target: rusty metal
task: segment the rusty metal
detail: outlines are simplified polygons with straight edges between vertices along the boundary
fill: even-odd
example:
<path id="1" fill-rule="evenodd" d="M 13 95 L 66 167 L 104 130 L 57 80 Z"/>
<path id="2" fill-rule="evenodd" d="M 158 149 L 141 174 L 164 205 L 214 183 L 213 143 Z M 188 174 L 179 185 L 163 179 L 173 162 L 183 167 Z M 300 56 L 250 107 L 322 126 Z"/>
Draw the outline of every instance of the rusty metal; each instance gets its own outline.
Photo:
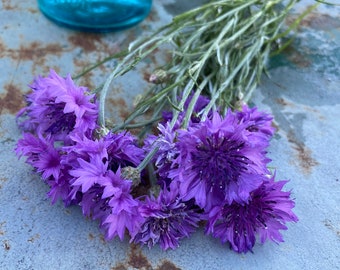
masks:
<path id="1" fill-rule="evenodd" d="M 320 5 L 318 9 L 304 19 L 298 29 L 296 39 L 288 49 L 269 63 L 269 77 L 265 78 L 251 101 L 259 107 L 273 113 L 278 131 L 272 142 L 269 155 L 273 160 L 270 165 L 277 170 L 277 179 L 291 179 L 287 187 L 293 189 L 296 205 L 296 213 L 301 220 L 296 224 L 290 224 L 288 231 L 283 232 L 285 243 L 278 245 L 271 243 L 255 246 L 253 254 L 237 255 L 214 239 L 205 236 L 201 229 L 174 251 L 163 252 L 157 247 L 151 250 L 115 240 L 106 243 L 98 228 L 98 224 L 83 217 L 78 207 L 65 208 L 60 202 L 52 207 L 46 196 L 47 188 L 22 160 L 18 160 L 13 151 L 20 134 L 15 122 L 15 114 L 24 105 L 22 97 L 29 90 L 28 86 L 36 75 L 48 73 L 51 68 L 64 75 L 68 73 L 75 75 L 91 64 L 127 47 L 128 43 L 171 20 L 172 16 L 186 8 L 179 0 L 155 0 L 150 16 L 140 25 L 119 33 L 95 34 L 82 33 L 62 28 L 50 22 L 39 12 L 35 1 L 1 0 L 0 5 L 0 162 L 0 269 L 162 269 L 340 269 L 340 179 L 339 175 L 340 123 L 340 8 Z M 166 60 L 161 51 L 145 61 L 134 71 L 114 83 L 108 102 L 108 109 L 113 117 L 125 117 L 132 108 L 134 98 L 144 90 L 154 67 Z M 93 89 L 104 81 L 114 62 L 108 62 L 76 82 Z M 296 6 L 295 14 L 301 13 L 315 1 L 303 0 Z M 292 14 L 286 22 L 292 21 L 297 15 Z"/>

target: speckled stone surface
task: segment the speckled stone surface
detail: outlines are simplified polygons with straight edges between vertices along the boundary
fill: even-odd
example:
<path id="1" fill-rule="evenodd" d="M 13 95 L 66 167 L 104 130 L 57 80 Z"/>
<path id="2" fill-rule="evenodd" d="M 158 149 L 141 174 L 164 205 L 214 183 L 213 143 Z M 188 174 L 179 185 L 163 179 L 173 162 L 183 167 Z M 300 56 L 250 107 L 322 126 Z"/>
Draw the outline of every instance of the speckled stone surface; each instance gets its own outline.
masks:
<path id="1" fill-rule="evenodd" d="M 28 85 L 37 74 L 47 74 L 51 67 L 61 74 L 76 74 L 89 64 L 127 47 L 128 43 L 171 20 L 172 15 L 187 7 L 173 0 L 155 0 L 151 15 L 140 25 L 119 33 L 98 34 L 86 34 L 59 27 L 47 20 L 39 11 L 35 1 L 1 0 L 0 5 L 0 154 L 0 269 L 102 269 L 113 270 L 136 269 L 183 269 L 188 270 L 211 269 L 316 269 L 340 269 L 340 86 L 340 7 L 329 7 L 322 5 L 302 21 L 295 40 L 288 50 L 272 59 L 268 67 L 269 77 L 264 77 L 252 100 L 253 104 L 272 113 L 278 130 L 269 148 L 270 166 L 276 169 L 277 179 L 289 179 L 286 189 L 291 189 L 296 203 L 295 212 L 301 221 L 288 225 L 289 229 L 283 232 L 285 242 L 279 245 L 267 242 L 263 245 L 256 245 L 253 253 L 237 254 L 215 239 L 204 236 L 202 229 L 184 241 L 176 251 L 163 252 L 157 247 L 151 250 L 116 240 L 105 242 L 96 222 L 84 218 L 78 207 L 65 208 L 60 202 L 52 206 L 46 195 L 48 188 L 23 160 L 18 160 L 13 151 L 20 134 L 15 122 L 15 113 L 24 105 L 22 95 L 28 91 Z M 146 87 L 145 76 L 152 71 L 152 67 L 162 61 L 162 54 L 146 60 L 133 72 L 115 83 L 108 101 L 110 113 L 124 117 L 132 105 L 132 99 Z M 104 80 L 113 63 L 107 63 L 77 83 L 93 88 Z M 314 2 L 310 0 L 303 0 L 295 8 L 294 13 L 299 14 Z"/>

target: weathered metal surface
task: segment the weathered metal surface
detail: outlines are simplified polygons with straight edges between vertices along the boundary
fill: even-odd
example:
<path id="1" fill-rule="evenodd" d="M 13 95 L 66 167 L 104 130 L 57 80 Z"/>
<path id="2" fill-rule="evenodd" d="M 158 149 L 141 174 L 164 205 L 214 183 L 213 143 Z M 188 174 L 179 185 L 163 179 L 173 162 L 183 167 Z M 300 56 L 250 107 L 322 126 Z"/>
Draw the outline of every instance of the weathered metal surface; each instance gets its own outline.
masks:
<path id="1" fill-rule="evenodd" d="M 273 112 L 278 130 L 269 150 L 272 161 L 271 166 L 277 169 L 277 179 L 291 179 L 287 188 L 291 189 L 296 202 L 295 212 L 301 220 L 296 224 L 289 224 L 289 230 L 282 233 L 286 242 L 279 245 L 272 243 L 255 246 L 253 254 L 240 255 L 231 251 L 216 240 L 205 236 L 202 230 L 183 242 L 180 248 L 174 251 L 163 252 L 157 247 L 150 250 L 117 240 L 105 242 L 96 223 L 83 217 L 79 208 L 73 207 L 65 209 L 61 203 L 52 206 L 46 196 L 47 188 L 22 160 L 18 160 L 13 151 L 16 142 L 20 135 L 15 123 L 15 113 L 24 105 L 22 95 L 28 91 L 28 85 L 37 74 L 46 74 L 52 68 L 63 74 L 76 74 L 89 64 L 99 60 L 108 55 L 119 51 L 136 38 L 169 21 L 174 13 L 183 11 L 182 1 L 155 0 L 153 10 L 147 20 L 134 28 L 118 33 L 100 34 L 85 34 L 58 27 L 42 16 L 38 10 L 35 1 L 1 0 L 0 5 L 0 243 L 0 269 L 189 269 L 340 269 L 340 180 L 339 176 L 340 122 L 340 8 L 321 6 L 304 20 L 298 30 L 296 39 L 289 49 L 272 60 L 269 70 L 270 78 L 264 77 L 252 100 L 258 107 Z M 152 67 L 163 60 L 160 54 L 143 62 L 136 71 L 119 80 L 113 85 L 109 102 L 110 113 L 125 117 L 132 105 L 133 98 L 146 87 L 145 77 L 152 71 Z M 77 83 L 93 88 L 102 83 L 113 64 L 108 62 Z M 296 7 L 296 13 L 300 13 L 315 2 L 311 0 L 303 0 Z"/>

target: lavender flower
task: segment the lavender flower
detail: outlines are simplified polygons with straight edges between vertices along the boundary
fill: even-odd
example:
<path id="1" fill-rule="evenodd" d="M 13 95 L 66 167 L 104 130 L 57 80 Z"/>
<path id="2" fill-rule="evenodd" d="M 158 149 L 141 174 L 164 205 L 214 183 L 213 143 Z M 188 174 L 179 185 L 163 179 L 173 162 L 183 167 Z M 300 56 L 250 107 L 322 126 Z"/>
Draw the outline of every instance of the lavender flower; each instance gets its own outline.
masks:
<path id="1" fill-rule="evenodd" d="M 143 219 L 139 211 L 138 212 L 139 201 L 133 198 L 131 194 L 130 195 L 131 189 L 132 181 L 126 180 L 122 178 L 120 169 L 119 167 L 116 173 L 110 172 L 107 174 L 110 178 L 110 182 L 106 183 L 102 194 L 101 198 L 107 201 L 107 205 L 110 207 L 110 212 L 106 218 L 102 221 L 102 226 L 106 231 L 106 238 L 111 239 L 118 235 L 122 241 L 126 228 L 129 232 L 132 238 L 137 232 Z"/>
<path id="2" fill-rule="evenodd" d="M 275 182 L 273 177 L 265 181 L 255 190 L 251 192 L 249 202 L 242 204 L 235 202 L 214 207 L 209 213 L 207 228 L 206 232 L 211 234 L 215 237 L 221 239 L 222 243 L 229 242 L 233 250 L 237 252 L 244 252 L 251 251 L 256 241 L 256 236 L 258 235 L 262 244 L 268 239 L 277 242 L 284 242 L 280 230 L 287 230 L 285 222 L 298 221 L 297 216 L 291 211 L 295 204 L 290 198 L 291 192 L 282 191 L 283 187 L 288 181 L 281 181 Z"/>
<path id="3" fill-rule="evenodd" d="M 124 131 L 119 133 L 109 133 L 104 137 L 104 141 L 109 142 L 107 150 L 108 154 L 109 168 L 115 171 L 120 167 L 125 167 L 130 166 L 134 167 L 138 166 L 143 159 L 145 154 L 144 150 L 137 145 L 137 138 L 128 132 Z"/>
<path id="4" fill-rule="evenodd" d="M 88 162 L 80 158 L 78 158 L 79 167 L 73 170 L 69 170 L 69 174 L 74 177 L 75 177 L 75 181 L 73 181 L 72 186 L 81 186 L 81 192 L 84 193 L 88 191 L 93 185 L 97 184 L 104 185 L 108 180 L 106 176 L 107 170 L 107 166 L 108 166 L 107 162 L 103 162 L 103 161 L 100 155 L 96 155 L 95 157 L 91 158 Z"/>
<path id="5" fill-rule="evenodd" d="M 65 157 L 61 147 L 56 147 L 55 142 L 50 135 L 42 136 L 40 132 L 37 132 L 36 136 L 30 133 L 24 133 L 23 138 L 18 141 L 15 151 L 19 157 L 26 156 L 26 163 L 30 164 L 36 172 L 40 173 L 40 174 L 43 179 L 51 188 L 47 195 L 51 198 L 52 203 L 55 203 L 60 197 L 66 206 L 77 203 L 70 196 L 71 187 L 70 186 L 70 180 L 71 178 L 68 171 L 69 167 L 64 165 L 62 161 Z"/>
<path id="6" fill-rule="evenodd" d="M 90 134 L 97 126 L 96 122 L 98 115 L 98 106 L 95 100 L 95 96 L 89 92 L 88 88 L 76 86 L 69 75 L 65 78 L 60 77 L 55 71 L 51 70 L 49 77 L 37 77 L 31 85 L 32 93 L 28 94 L 26 98 L 28 106 L 21 111 L 18 116 L 20 120 L 19 126 L 25 131 L 34 132 L 40 131 L 44 136 L 47 134 L 51 135 L 57 140 L 65 141 L 68 134 L 72 133 L 85 134 Z"/>
<path id="7" fill-rule="evenodd" d="M 136 145 L 136 138 L 127 132 L 123 132 L 115 134 L 109 133 L 105 136 L 97 140 L 93 140 L 86 137 L 74 136 L 69 136 L 73 143 L 74 144 L 63 147 L 63 151 L 68 154 L 63 156 L 62 163 L 63 164 L 71 166 L 69 173 L 74 179 L 70 181 L 73 187 L 72 196 L 75 197 L 78 191 L 85 193 L 94 185 L 99 183 L 102 187 L 106 180 L 106 174 L 110 171 L 116 172 L 119 167 L 131 166 L 136 167 L 142 160 L 144 156 L 144 151 Z"/>
<path id="8" fill-rule="evenodd" d="M 189 125 L 191 125 L 191 123 L 196 123 L 200 122 L 200 115 L 199 115 L 203 109 L 207 106 L 210 101 L 206 96 L 200 95 L 197 100 L 194 106 L 192 116 L 191 116 Z M 180 112 L 180 113 L 178 117 L 176 125 L 175 124 L 174 129 L 176 129 L 180 128 L 180 126 L 185 116 L 185 114 L 194 95 L 195 94 L 191 94 L 185 102 L 183 107 L 183 112 Z M 164 121 L 164 123 L 169 122 L 171 121 L 173 117 L 173 113 L 168 111 L 164 111 L 162 114 Z"/>
<path id="9" fill-rule="evenodd" d="M 272 124 L 273 117 L 270 114 L 257 110 L 257 108 L 250 108 L 246 105 L 243 105 L 241 111 L 237 111 L 236 114 L 237 117 L 240 122 L 244 122 L 247 126 L 246 129 L 250 132 L 249 134 L 253 137 L 258 136 L 260 142 L 265 142 L 269 143 L 269 140 L 266 140 L 266 138 L 270 138 L 274 135 L 275 129 Z"/>
<path id="10" fill-rule="evenodd" d="M 56 179 L 58 179 L 62 168 L 60 161 L 61 157 L 58 150 L 54 148 L 54 142 L 49 135 L 45 139 L 39 132 L 37 137 L 29 133 L 25 133 L 22 139 L 19 140 L 15 149 L 16 153 L 19 157 L 23 156 L 27 156 L 26 162 L 32 166 L 43 178 L 45 180 L 52 176 Z"/>
<path id="11" fill-rule="evenodd" d="M 144 151 L 136 145 L 136 141 L 135 137 L 126 132 L 116 134 L 109 133 L 100 139 L 93 140 L 86 137 L 77 136 L 70 136 L 73 144 L 63 147 L 63 151 L 66 153 L 63 157 L 62 164 L 69 166 L 69 175 L 71 176 L 70 185 L 72 189 L 70 195 L 73 200 L 78 200 L 84 215 L 89 216 L 100 221 L 101 226 L 105 232 L 107 239 L 111 239 L 117 236 L 122 240 L 127 229 L 132 237 L 136 233 L 143 219 L 138 211 L 139 201 L 130 195 L 131 189 L 132 181 L 124 179 L 121 174 L 121 168 L 127 166 L 136 166 L 143 159 Z"/>
<path id="12" fill-rule="evenodd" d="M 180 153 L 178 157 L 175 161 L 176 165 L 169 173 L 169 177 L 180 183 L 180 193 L 186 201 L 194 197 L 199 206 L 208 210 L 212 207 L 226 200 L 230 203 L 234 201 L 241 202 L 247 202 L 250 192 L 260 186 L 263 180 L 263 176 L 269 174 L 266 164 L 270 161 L 266 157 L 265 147 L 267 146 L 267 142 L 263 143 L 259 143 L 258 137 L 253 138 L 247 128 L 247 123 L 240 122 L 235 115 L 229 110 L 223 119 L 216 111 L 213 115 L 212 118 L 188 128 L 188 130 L 179 130 L 178 141 L 177 145 Z"/>
<path id="13" fill-rule="evenodd" d="M 146 245 L 150 248 L 158 242 L 163 250 L 174 249 L 179 246 L 179 241 L 184 238 L 189 236 L 195 229 L 197 227 L 200 220 L 199 208 L 193 204 L 193 200 L 189 201 L 184 201 L 179 198 L 178 190 L 176 188 L 172 188 L 169 192 L 167 189 L 162 190 L 157 198 L 151 197 L 147 197 L 144 203 L 139 208 L 140 213 L 145 219 L 144 223 L 142 224 L 139 232 L 135 236 L 132 241 Z"/>
<path id="14" fill-rule="evenodd" d="M 168 121 L 165 125 L 159 124 L 158 127 L 159 132 L 158 136 L 153 135 L 149 135 L 145 140 L 145 147 L 144 145 L 145 152 L 150 152 L 156 146 L 158 150 L 153 158 L 153 162 L 157 169 L 156 172 L 158 175 L 158 183 L 163 187 L 168 187 L 171 181 L 168 176 L 168 174 L 172 167 L 175 163 L 173 162 L 177 157 L 179 153 L 176 143 L 176 137 L 177 133 L 171 128 Z"/>

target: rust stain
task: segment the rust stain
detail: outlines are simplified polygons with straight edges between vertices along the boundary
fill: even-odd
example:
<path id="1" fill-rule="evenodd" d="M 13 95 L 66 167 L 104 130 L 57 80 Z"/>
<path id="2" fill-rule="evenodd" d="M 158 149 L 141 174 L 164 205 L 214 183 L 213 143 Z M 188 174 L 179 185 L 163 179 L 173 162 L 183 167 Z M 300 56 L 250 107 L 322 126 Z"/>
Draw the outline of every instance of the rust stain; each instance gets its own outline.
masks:
<path id="1" fill-rule="evenodd" d="M 4 249 L 7 251 L 9 251 L 11 247 L 8 240 L 4 240 L 3 243 Z"/>
<path id="2" fill-rule="evenodd" d="M 128 270 L 128 268 L 122 264 L 119 264 L 111 268 L 111 270 Z"/>
<path id="3" fill-rule="evenodd" d="M 6 46 L 4 45 L 2 40 L 0 38 L 0 56 L 3 57 L 4 55 L 5 50 L 6 52 Z"/>
<path id="4" fill-rule="evenodd" d="M 11 50 L 13 49 L 7 50 L 12 53 L 12 57 L 13 59 L 30 61 L 31 60 L 36 60 L 43 59 L 39 62 L 43 62 L 44 57 L 47 55 L 55 55 L 59 56 L 64 50 L 62 46 L 60 44 L 56 43 L 54 44 L 52 43 L 45 46 L 36 41 L 31 43 L 26 46 L 21 45 L 19 49 L 17 50 Z"/>
<path id="5" fill-rule="evenodd" d="M 131 248 L 130 251 L 129 255 L 128 264 L 133 267 L 139 269 L 151 270 L 152 268 L 152 267 L 146 256 L 143 255 L 140 249 L 137 245 L 133 244 L 131 244 L 130 247 Z"/>
<path id="6" fill-rule="evenodd" d="M 152 9 L 146 19 L 146 21 L 155 22 L 155 21 L 159 21 L 160 19 L 159 14 L 155 11 L 157 10 Z"/>
<path id="7" fill-rule="evenodd" d="M 298 29 L 300 30 L 304 27 L 310 28 L 316 30 L 330 31 L 340 27 L 340 18 L 339 16 L 335 17 L 333 17 L 327 14 L 320 13 L 314 12 L 312 12 L 306 16 L 301 21 L 299 24 Z M 298 15 L 292 15 L 287 17 L 286 21 L 287 25 L 291 25 L 297 18 L 298 20 Z M 306 10 L 310 8 L 311 7 L 307 5 Z"/>
<path id="8" fill-rule="evenodd" d="M 181 270 L 181 269 L 171 262 L 167 260 L 163 260 L 160 265 L 159 265 L 155 268 L 153 268 L 151 264 L 148 260 L 146 256 L 144 255 L 143 254 L 139 246 L 135 244 L 130 244 L 130 250 L 127 261 L 124 263 L 119 263 L 115 266 L 110 269 L 111 270 L 125 270 L 133 268 L 133 269 L 148 270 Z"/>
<path id="9" fill-rule="evenodd" d="M 33 8 L 29 8 L 26 10 L 33 14 L 41 12 L 37 9 Z"/>
<path id="10" fill-rule="evenodd" d="M 101 40 L 101 36 L 100 34 L 90 33 L 78 33 L 80 34 L 75 34 L 70 36 L 68 39 L 71 44 L 77 47 L 81 47 L 85 52 L 91 52 L 96 50 L 98 45 L 96 44 L 99 43 Z"/>
<path id="11" fill-rule="evenodd" d="M 11 113 L 9 114 L 14 114 L 18 112 L 24 105 L 24 101 L 23 96 L 19 88 L 11 83 L 4 86 L 5 91 L 6 89 L 6 93 L 7 94 L 0 96 L 0 114 L 7 112 Z"/>
<path id="12" fill-rule="evenodd" d="M 122 119 L 126 119 L 129 116 L 130 112 L 128 109 L 128 107 L 124 99 L 122 98 L 115 98 L 111 97 L 107 100 L 109 100 L 110 105 L 112 105 L 111 111 L 113 111 L 117 109 L 119 113 L 119 115 Z"/>
<path id="13" fill-rule="evenodd" d="M 5 10 L 12 10 L 17 9 L 17 7 L 12 5 L 12 0 L 2 0 L 2 8 Z"/>
<path id="14" fill-rule="evenodd" d="M 99 238 L 102 243 L 102 244 L 106 244 L 107 242 L 105 239 L 104 235 L 100 235 Z"/>
<path id="15" fill-rule="evenodd" d="M 293 107 L 294 105 L 293 103 L 289 102 L 285 99 L 281 97 L 277 98 L 276 97 L 276 102 L 281 105 L 284 106 L 289 106 Z"/>
<path id="16" fill-rule="evenodd" d="M 119 52 L 121 50 L 120 49 L 117 43 L 111 43 L 113 42 L 106 43 L 104 40 L 105 34 L 95 33 L 85 33 L 81 32 L 72 35 L 68 37 L 68 41 L 75 47 L 80 47 L 85 53 L 96 52 L 103 53 L 105 57 L 112 55 Z"/>
<path id="17" fill-rule="evenodd" d="M 336 228 L 333 224 L 331 220 L 327 219 L 326 218 L 323 222 L 325 226 L 336 234 L 336 236 L 340 238 L 340 230 Z"/>
<path id="18" fill-rule="evenodd" d="M 167 260 L 164 260 L 161 265 L 156 268 L 155 270 L 181 270 L 181 268 L 179 268 L 171 262 Z"/>
<path id="19" fill-rule="evenodd" d="M 4 177 L 1 177 L 0 180 L 1 182 L 5 182 L 8 181 L 8 178 Z M 0 223 L 0 227 L 2 224 L 3 223 Z"/>
<path id="20" fill-rule="evenodd" d="M 45 45 L 35 41 L 26 45 L 22 45 L 17 49 L 10 48 L 6 48 L 2 43 L 0 46 L 0 57 L 8 57 L 13 60 L 18 62 L 18 64 L 22 61 L 28 61 L 32 62 L 33 67 L 32 68 L 33 73 L 37 66 L 44 66 L 46 60 L 46 56 L 54 55 L 55 56 L 60 56 L 62 52 L 68 51 L 57 43 L 52 43 Z M 51 68 L 49 66 L 48 70 Z"/>
<path id="21" fill-rule="evenodd" d="M 35 235 L 28 239 L 27 241 L 32 243 L 36 240 L 40 238 L 40 235 L 39 234 L 35 234 Z"/>
<path id="22" fill-rule="evenodd" d="M 96 237 L 91 233 L 89 233 L 88 237 L 91 241 L 92 240 Z"/>
<path id="23" fill-rule="evenodd" d="M 150 82 L 150 79 L 151 73 L 147 72 L 144 72 L 143 75 L 143 79 L 148 82 Z"/>
<path id="24" fill-rule="evenodd" d="M 311 28 L 317 30 L 323 30 L 327 31 L 337 29 L 335 28 L 340 28 L 340 18 L 338 17 L 332 17 L 327 14 L 321 14 L 313 12 L 304 18 L 301 22 L 300 26 L 310 27 Z"/>
<path id="25" fill-rule="evenodd" d="M 5 230 L 3 229 L 4 225 L 5 227 L 6 221 L 4 221 L 0 223 L 0 236 L 3 236 L 5 234 Z"/>
<path id="26" fill-rule="evenodd" d="M 287 57 L 290 62 L 301 68 L 306 68 L 310 66 L 311 65 L 311 61 L 304 55 L 291 46 L 288 46 L 283 52 Z"/>
<path id="27" fill-rule="evenodd" d="M 290 130 L 287 135 L 288 141 L 293 145 L 293 149 L 296 151 L 296 155 L 298 159 L 299 164 L 301 168 L 305 174 L 310 174 L 313 167 L 319 164 L 316 160 L 312 158 L 312 154 L 311 150 L 306 147 L 304 143 L 298 140 L 292 130 Z"/>
<path id="28" fill-rule="evenodd" d="M 0 182 L 4 183 L 9 180 L 7 179 L 9 178 L 3 177 L 1 177 L 0 180 Z M 0 183 L 0 189 L 2 189 L 2 185 Z M 0 228 L 1 230 L 1 227 L 3 223 L 0 223 Z M 1 231 L 0 230 L 0 235 L 1 235 Z M 3 142 L 4 141 L 0 142 L 3 143 Z"/>

